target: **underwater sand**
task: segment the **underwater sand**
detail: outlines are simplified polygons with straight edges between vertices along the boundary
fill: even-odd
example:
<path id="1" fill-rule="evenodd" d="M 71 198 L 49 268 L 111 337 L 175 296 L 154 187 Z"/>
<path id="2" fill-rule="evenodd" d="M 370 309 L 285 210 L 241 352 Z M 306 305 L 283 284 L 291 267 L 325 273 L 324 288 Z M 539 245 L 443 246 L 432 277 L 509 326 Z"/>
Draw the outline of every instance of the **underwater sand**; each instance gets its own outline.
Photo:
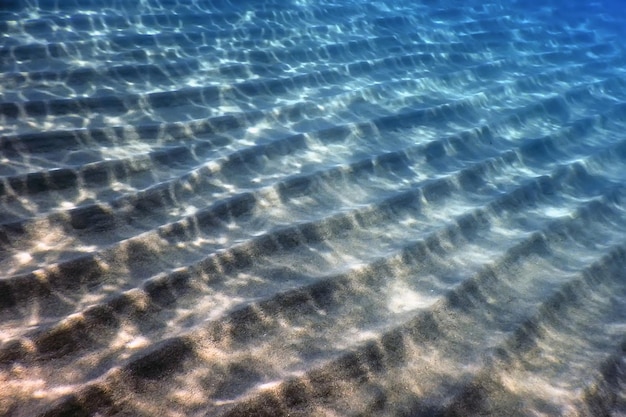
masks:
<path id="1" fill-rule="evenodd" d="M 550 1 L 541 8 L 527 2 L 385 1 L 94 1 L 10 0 L 0 18 L 0 416 L 626 416 L 626 58 L 622 19 L 597 2 L 583 10 Z"/>

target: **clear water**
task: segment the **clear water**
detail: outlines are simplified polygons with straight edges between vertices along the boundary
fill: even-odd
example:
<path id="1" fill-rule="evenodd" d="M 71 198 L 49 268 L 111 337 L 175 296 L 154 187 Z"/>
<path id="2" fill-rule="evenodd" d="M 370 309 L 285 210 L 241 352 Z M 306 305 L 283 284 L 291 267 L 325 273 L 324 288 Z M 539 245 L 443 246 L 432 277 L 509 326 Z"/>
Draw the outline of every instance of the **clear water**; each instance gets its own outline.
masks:
<path id="1" fill-rule="evenodd" d="M 505 1 L 375 1 L 3 0 L 0 17 L 0 414 L 22 416 L 341 415 L 404 416 L 625 415 L 626 247 L 626 9 L 621 2 Z"/>

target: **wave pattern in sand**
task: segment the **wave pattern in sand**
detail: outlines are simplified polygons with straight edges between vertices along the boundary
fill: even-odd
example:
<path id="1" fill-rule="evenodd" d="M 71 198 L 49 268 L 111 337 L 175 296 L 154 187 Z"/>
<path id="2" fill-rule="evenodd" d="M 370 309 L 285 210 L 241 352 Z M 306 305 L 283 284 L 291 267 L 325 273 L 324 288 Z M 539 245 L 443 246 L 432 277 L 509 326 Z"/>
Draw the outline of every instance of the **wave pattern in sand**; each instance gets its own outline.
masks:
<path id="1" fill-rule="evenodd" d="M 625 415 L 626 403 L 626 57 L 619 31 L 623 22 L 596 3 L 582 13 L 570 7 L 528 7 L 527 2 L 300 1 L 158 0 L 137 2 L 109 0 L 11 0 L 0 17 L 0 414 L 23 416 L 311 416 Z"/>

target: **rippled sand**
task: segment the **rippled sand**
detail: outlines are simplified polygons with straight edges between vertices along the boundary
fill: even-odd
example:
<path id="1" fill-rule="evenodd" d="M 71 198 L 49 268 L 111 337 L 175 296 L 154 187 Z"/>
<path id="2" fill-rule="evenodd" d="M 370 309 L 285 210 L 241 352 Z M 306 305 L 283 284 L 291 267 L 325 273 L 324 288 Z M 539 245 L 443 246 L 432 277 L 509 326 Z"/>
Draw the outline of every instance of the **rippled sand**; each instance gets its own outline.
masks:
<path id="1" fill-rule="evenodd" d="M 626 416 L 626 62 L 622 19 L 596 4 L 579 11 L 572 7 L 528 7 L 527 2 L 280 1 L 154 0 L 148 2 L 94 1 L 10 0 L 0 20 L 0 414 L 14 416 Z"/>

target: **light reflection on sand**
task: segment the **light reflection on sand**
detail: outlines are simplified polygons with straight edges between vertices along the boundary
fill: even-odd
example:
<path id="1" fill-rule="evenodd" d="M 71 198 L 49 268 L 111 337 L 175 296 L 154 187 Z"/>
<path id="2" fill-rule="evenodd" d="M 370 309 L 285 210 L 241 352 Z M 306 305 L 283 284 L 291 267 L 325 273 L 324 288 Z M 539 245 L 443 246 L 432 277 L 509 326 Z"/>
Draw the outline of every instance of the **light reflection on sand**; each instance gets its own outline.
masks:
<path id="1" fill-rule="evenodd" d="M 349 415 L 615 415 L 624 412 L 624 363 L 626 227 L 625 55 L 614 29 L 623 22 L 596 3 L 589 10 L 525 7 L 522 3 L 438 4 L 351 1 L 235 2 L 228 1 L 66 2 L 16 0 L 0 16 L 0 162 L 0 414 L 21 416 L 102 415 L 226 416 Z"/>

